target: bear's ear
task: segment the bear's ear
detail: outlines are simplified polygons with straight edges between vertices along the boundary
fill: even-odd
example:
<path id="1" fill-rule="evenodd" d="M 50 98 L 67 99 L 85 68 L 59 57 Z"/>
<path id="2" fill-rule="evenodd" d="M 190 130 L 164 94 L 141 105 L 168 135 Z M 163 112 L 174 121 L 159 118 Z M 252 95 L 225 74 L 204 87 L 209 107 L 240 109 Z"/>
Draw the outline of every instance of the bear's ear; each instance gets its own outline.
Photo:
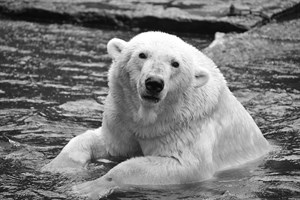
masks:
<path id="1" fill-rule="evenodd" d="M 123 50 L 127 43 L 126 41 L 116 38 L 114 38 L 110 40 L 107 45 L 107 49 L 108 53 L 111 57 L 111 58 L 115 60 L 116 59 L 119 57 L 122 51 Z"/>
<path id="2" fill-rule="evenodd" d="M 195 78 L 194 87 L 201 87 L 207 83 L 209 79 L 209 73 L 207 69 L 202 68 L 198 67 L 195 72 Z"/>

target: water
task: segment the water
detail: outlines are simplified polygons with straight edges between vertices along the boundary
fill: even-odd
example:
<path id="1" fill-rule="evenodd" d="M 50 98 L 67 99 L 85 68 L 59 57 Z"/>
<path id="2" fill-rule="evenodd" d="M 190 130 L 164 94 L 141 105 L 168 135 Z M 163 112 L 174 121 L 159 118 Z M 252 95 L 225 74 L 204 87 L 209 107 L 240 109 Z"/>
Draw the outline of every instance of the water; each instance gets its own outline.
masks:
<path id="1" fill-rule="evenodd" d="M 0 199 L 77 199 L 68 191 L 71 186 L 86 180 L 91 180 L 101 176 L 118 163 L 96 163 L 91 165 L 88 171 L 73 176 L 47 173 L 41 173 L 39 169 L 56 156 L 64 145 L 73 137 L 87 130 L 101 126 L 101 122 L 103 110 L 103 101 L 107 93 L 107 70 L 109 66 L 110 60 L 106 54 L 106 42 L 113 37 L 128 39 L 135 35 L 137 31 L 114 31 L 83 28 L 70 25 L 45 24 L 0 20 Z M 251 163 L 236 169 L 221 172 L 213 179 L 202 183 L 165 188 L 161 190 L 147 189 L 136 189 L 120 192 L 110 195 L 107 199 L 251 199 L 256 198 L 271 199 L 275 198 L 288 199 L 295 199 L 300 198 L 300 133 L 300 95 L 299 80 L 300 49 L 291 48 L 283 55 L 274 59 L 259 60 L 255 63 L 248 63 L 247 70 L 233 66 L 221 68 L 229 84 L 230 88 L 252 115 L 262 130 L 265 136 L 274 145 L 274 151 L 262 160 Z M 212 38 L 208 36 L 182 35 L 184 39 L 200 49 L 204 48 L 211 42 Z"/>

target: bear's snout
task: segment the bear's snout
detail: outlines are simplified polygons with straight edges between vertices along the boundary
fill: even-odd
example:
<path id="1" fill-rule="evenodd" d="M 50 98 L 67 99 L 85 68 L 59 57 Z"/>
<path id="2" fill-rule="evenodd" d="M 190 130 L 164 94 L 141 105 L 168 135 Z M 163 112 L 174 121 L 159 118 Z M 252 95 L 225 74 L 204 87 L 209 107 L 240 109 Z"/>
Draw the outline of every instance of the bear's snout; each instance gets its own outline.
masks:
<path id="1" fill-rule="evenodd" d="M 164 82 L 161 78 L 153 76 L 150 77 L 148 77 L 145 81 L 145 85 L 148 93 L 149 92 L 151 94 L 157 94 L 161 92 L 163 90 L 164 86 Z"/>

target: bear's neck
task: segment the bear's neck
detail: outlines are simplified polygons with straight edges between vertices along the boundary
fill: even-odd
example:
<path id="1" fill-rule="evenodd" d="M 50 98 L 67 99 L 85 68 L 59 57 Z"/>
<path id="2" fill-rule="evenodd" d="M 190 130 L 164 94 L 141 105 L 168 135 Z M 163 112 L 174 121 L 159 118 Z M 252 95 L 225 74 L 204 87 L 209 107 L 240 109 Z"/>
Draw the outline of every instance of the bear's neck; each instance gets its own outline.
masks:
<path id="1" fill-rule="evenodd" d="M 117 107 L 122 109 L 118 109 L 119 120 L 118 123 L 124 123 L 123 125 L 138 138 L 143 139 L 153 139 L 159 137 L 163 137 L 174 131 L 180 130 L 184 127 L 187 127 L 199 122 L 201 119 L 203 114 L 199 108 L 194 107 L 196 104 L 186 97 L 191 97 L 191 95 L 185 93 L 180 95 L 178 94 L 168 94 L 166 99 L 165 99 L 156 106 L 150 107 L 143 106 L 140 102 L 138 98 L 127 98 L 127 94 L 126 96 L 125 93 L 118 93 L 120 101 L 115 101 Z"/>

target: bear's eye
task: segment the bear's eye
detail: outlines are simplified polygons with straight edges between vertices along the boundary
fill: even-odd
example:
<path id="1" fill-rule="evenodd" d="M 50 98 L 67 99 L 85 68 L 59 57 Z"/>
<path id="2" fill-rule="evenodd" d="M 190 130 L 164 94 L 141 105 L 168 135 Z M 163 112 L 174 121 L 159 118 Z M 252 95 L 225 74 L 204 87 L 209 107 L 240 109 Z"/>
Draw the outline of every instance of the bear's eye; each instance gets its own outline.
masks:
<path id="1" fill-rule="evenodd" d="M 171 63 L 172 67 L 177 68 L 179 67 L 179 63 L 176 61 L 172 61 Z"/>
<path id="2" fill-rule="evenodd" d="M 145 54 L 146 53 L 140 53 L 139 56 L 139 58 L 144 59 L 148 58 L 147 57 Z"/>

